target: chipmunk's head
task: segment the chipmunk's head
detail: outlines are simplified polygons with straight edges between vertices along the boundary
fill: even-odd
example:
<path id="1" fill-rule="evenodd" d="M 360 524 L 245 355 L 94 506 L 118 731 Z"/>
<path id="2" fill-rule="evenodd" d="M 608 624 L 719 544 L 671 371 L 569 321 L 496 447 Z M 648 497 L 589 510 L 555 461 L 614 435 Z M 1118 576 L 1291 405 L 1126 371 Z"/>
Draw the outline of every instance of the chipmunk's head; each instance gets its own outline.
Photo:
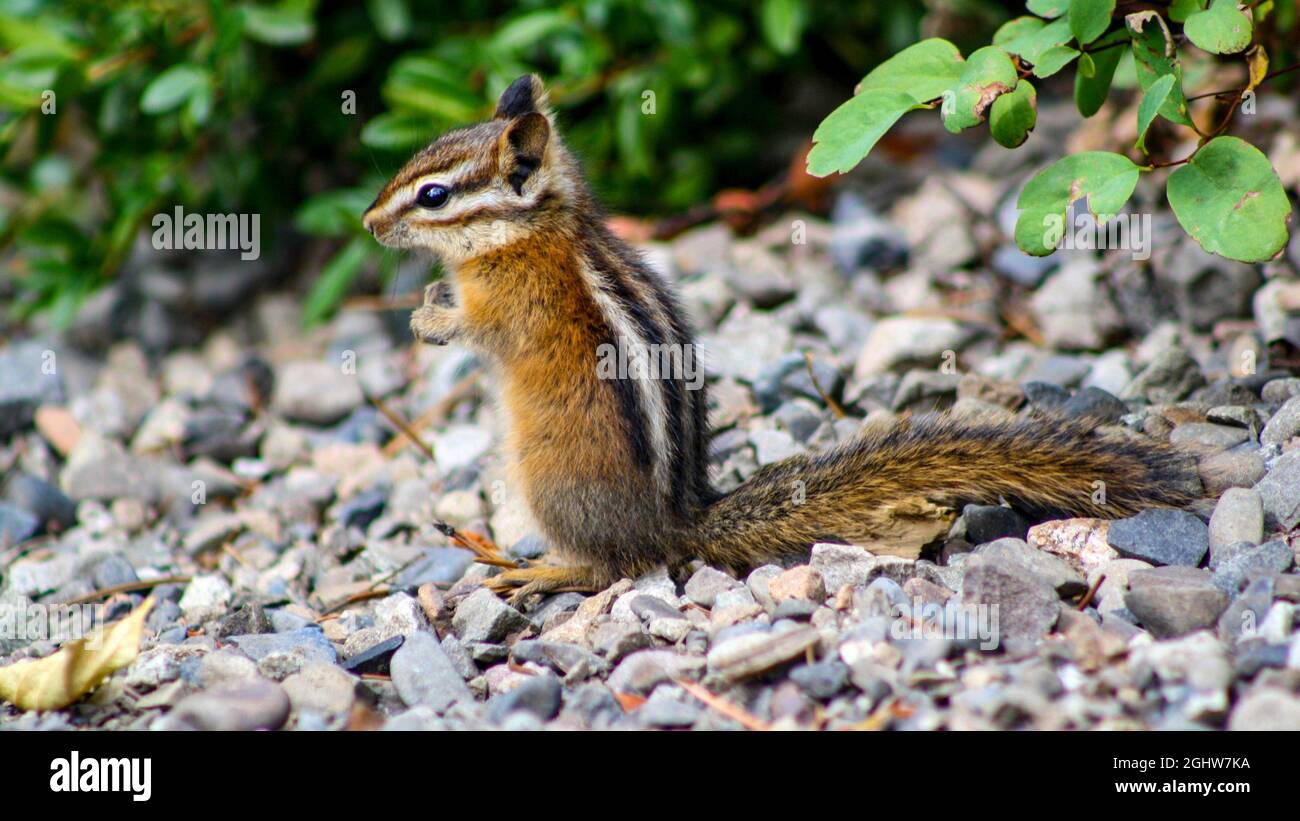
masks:
<path id="1" fill-rule="evenodd" d="M 387 183 L 363 216 L 363 226 L 388 247 L 428 249 L 452 263 L 470 259 L 518 240 L 533 232 L 544 215 L 556 213 L 575 200 L 580 186 L 570 158 L 556 136 L 542 83 L 534 74 L 518 78 L 502 93 L 492 120 L 448 132 L 418 153 Z"/>

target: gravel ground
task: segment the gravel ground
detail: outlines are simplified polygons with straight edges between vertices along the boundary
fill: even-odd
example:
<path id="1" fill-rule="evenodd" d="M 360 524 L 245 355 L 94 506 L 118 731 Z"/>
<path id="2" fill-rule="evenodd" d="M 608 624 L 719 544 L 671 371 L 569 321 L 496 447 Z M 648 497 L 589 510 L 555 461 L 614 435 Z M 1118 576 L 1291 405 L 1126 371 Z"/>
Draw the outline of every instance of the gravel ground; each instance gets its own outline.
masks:
<path id="1" fill-rule="evenodd" d="M 411 345 L 403 311 L 346 310 L 317 331 L 299 332 L 300 299 L 289 292 L 252 293 L 249 279 L 146 254 L 63 335 L 35 331 L 0 349 L 0 609 L 64 603 L 132 583 L 180 579 L 99 599 L 115 619 L 155 593 L 142 654 L 79 705 L 40 716 L 0 706 L 0 728 L 489 728 L 1300 729 L 1300 582 L 1295 555 L 1300 543 L 1300 238 L 1276 261 L 1252 267 L 1205 255 L 1156 207 L 1152 258 L 1073 251 L 1042 261 L 1021 256 L 1005 241 L 1024 169 L 990 148 L 961 173 L 914 168 L 885 203 L 879 185 L 841 188 L 830 220 L 789 213 L 747 239 L 711 224 L 645 251 L 680 287 L 700 331 L 712 392 L 714 480 L 730 489 L 763 464 L 843 439 L 867 421 L 912 411 L 1086 414 L 1197 450 L 1208 498 L 1188 511 L 1151 510 L 1127 520 L 1028 522 L 1004 507 L 968 507 L 942 545 L 919 561 L 873 556 L 856 547 L 816 545 L 806 565 L 760 567 L 741 579 L 697 564 L 673 579 L 665 569 L 588 596 L 565 592 L 516 610 L 478 585 L 490 573 L 432 527 L 436 516 L 534 559 L 546 550 L 504 478 L 488 374 L 466 350 Z M 0 664 L 53 653 L 53 642 L 0 636 Z M 431 455 L 395 433 L 378 404 L 417 424 Z M 209 327 L 190 318 L 247 304 Z"/>

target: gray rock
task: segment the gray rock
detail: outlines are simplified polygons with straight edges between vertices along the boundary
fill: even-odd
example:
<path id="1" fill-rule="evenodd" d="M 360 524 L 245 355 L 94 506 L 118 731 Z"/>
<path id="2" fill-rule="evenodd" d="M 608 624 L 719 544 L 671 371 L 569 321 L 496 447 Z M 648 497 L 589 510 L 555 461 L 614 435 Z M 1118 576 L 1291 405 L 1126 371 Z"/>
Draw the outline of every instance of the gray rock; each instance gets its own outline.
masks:
<path id="1" fill-rule="evenodd" d="M 1088 588 L 1085 578 L 1062 558 L 1033 548 L 1020 538 L 1001 538 L 976 548 L 975 555 L 989 558 L 1000 559 L 1019 566 L 1035 577 L 1051 586 L 1060 596 L 1069 598 L 1084 593 Z"/>
<path id="2" fill-rule="evenodd" d="M 979 545 L 1007 538 L 1023 540 L 1028 532 L 1029 522 L 1015 510 L 999 505 L 967 505 L 963 510 L 957 526 L 964 527 L 964 539 L 974 545 Z"/>
<path id="3" fill-rule="evenodd" d="M 5 439 L 31 426 L 37 406 L 47 403 L 61 403 L 65 396 L 57 352 L 34 340 L 14 343 L 0 351 L 0 441 Z"/>
<path id="4" fill-rule="evenodd" d="M 221 731 L 275 730 L 283 726 L 289 715 L 291 707 L 290 697 L 280 685 L 262 679 L 224 686 L 190 695 L 181 700 L 161 723 L 164 728 Z"/>
<path id="5" fill-rule="evenodd" d="M 1059 618 L 1060 602 L 1051 584 L 1034 576 L 1027 576 L 1021 567 L 1004 558 L 975 556 L 966 562 L 960 597 L 962 605 L 997 606 L 997 621 L 1000 643 L 1037 640 L 1049 632 Z"/>
<path id="6" fill-rule="evenodd" d="M 1108 533 L 1108 543 L 1123 556 L 1142 560 L 1157 565 L 1176 565 L 1197 567 L 1209 549 L 1209 530 L 1206 524 L 1193 514 L 1182 510 L 1157 508 L 1143 511 L 1136 516 L 1111 522 Z"/>
<path id="7" fill-rule="evenodd" d="M 1177 347 L 1169 347 L 1157 354 L 1148 366 L 1140 372 L 1121 394 L 1121 399 L 1144 399 L 1153 403 L 1168 403 L 1177 402 L 1205 383 L 1205 379 L 1196 360 L 1184 349 Z"/>
<path id="8" fill-rule="evenodd" d="M 780 632 L 751 632 L 718 642 L 710 650 L 707 657 L 709 670 L 727 680 L 736 681 L 763 672 L 800 656 L 820 639 L 820 632 L 815 628 L 808 626 Z"/>
<path id="9" fill-rule="evenodd" d="M 1077 392 L 1061 406 L 1060 411 L 1062 415 L 1075 418 L 1086 417 L 1100 420 L 1106 423 L 1117 423 L 1128 411 L 1127 406 L 1119 399 L 1112 394 L 1097 387 L 1085 387 Z"/>
<path id="10" fill-rule="evenodd" d="M 1228 729 L 1234 731 L 1300 731 L 1300 698 L 1293 694 L 1277 688 L 1255 688 L 1246 694 L 1236 706 L 1228 720 Z"/>
<path id="11" fill-rule="evenodd" d="M 281 685 L 289 697 L 293 709 L 300 714 L 310 712 L 331 716 L 346 714 L 352 707 L 355 700 L 356 679 L 333 664 L 309 664 L 298 672 L 285 678 Z"/>
<path id="12" fill-rule="evenodd" d="M 480 588 L 458 603 L 452 622 L 455 633 L 464 642 L 499 642 L 511 633 L 521 631 L 529 625 L 529 620 L 486 588 Z"/>
<path id="13" fill-rule="evenodd" d="M 1224 451 L 1198 460 L 1197 470 L 1207 495 L 1216 496 L 1231 487 L 1253 487 L 1265 474 L 1265 466 L 1263 458 L 1256 452 Z"/>
<path id="14" fill-rule="evenodd" d="M 1286 572 L 1293 565 L 1294 553 L 1284 540 L 1274 540 L 1257 546 L 1249 543 L 1239 543 L 1222 551 L 1228 555 L 1217 562 L 1214 575 L 1214 584 L 1229 594 L 1234 594 L 1251 579 Z"/>
<path id="15" fill-rule="evenodd" d="M 517 663 L 531 662 L 552 668 L 565 677 L 566 684 L 581 681 L 607 672 L 609 665 L 604 659 L 575 645 L 565 643 L 540 640 L 520 640 L 511 647 L 511 655 Z"/>
<path id="16" fill-rule="evenodd" d="M 189 624 L 194 625 L 222 616 L 233 598 L 233 590 L 223 576 L 214 574 L 194 577 L 187 586 L 184 594 L 180 600 L 179 605 Z"/>
<path id="17" fill-rule="evenodd" d="M 608 677 L 608 687 L 615 692 L 647 693 L 660 683 L 677 679 L 696 679 L 705 669 L 705 659 L 693 656 L 683 655 L 671 650 L 644 650 L 627 655 Z"/>
<path id="18" fill-rule="evenodd" d="M 284 633 L 246 635 L 230 637 L 226 640 L 257 662 L 278 655 L 284 655 L 300 660 L 304 664 L 316 663 L 333 664 L 337 663 L 337 653 L 333 645 L 318 627 L 308 627 Z"/>
<path id="19" fill-rule="evenodd" d="M 704 607 L 710 608 L 714 606 L 717 596 L 728 591 L 737 589 L 744 585 L 736 579 L 709 566 L 703 566 L 692 575 L 685 585 L 685 595 L 692 601 Z"/>
<path id="20" fill-rule="evenodd" d="M 530 714 L 543 721 L 548 721 L 560 711 L 562 696 L 562 687 L 557 677 L 545 674 L 540 674 L 529 677 L 516 687 L 507 692 L 492 698 L 487 705 L 487 716 L 490 721 L 500 724 L 511 714 L 522 711 Z"/>
<path id="21" fill-rule="evenodd" d="M 832 698 L 844 689 L 849 683 L 849 668 L 839 659 L 832 657 L 813 664 L 807 664 L 794 668 L 790 673 L 790 679 L 812 698 L 823 700 Z"/>
<path id="22" fill-rule="evenodd" d="M 355 373 L 345 373 L 342 362 L 310 361 L 287 362 L 280 367 L 276 380 L 272 403 L 275 410 L 292 420 L 321 425 L 331 424 L 343 418 L 363 403 L 364 399 L 360 383 Z"/>
<path id="23" fill-rule="evenodd" d="M 1179 425 L 1170 433 L 1169 442 L 1178 445 L 1201 445 L 1208 448 L 1223 449 L 1231 448 L 1248 440 L 1250 435 L 1248 431 L 1241 428 L 1217 424 L 1194 422 Z"/>
<path id="24" fill-rule="evenodd" d="M 1126 606 L 1156 638 L 1173 638 L 1213 626 L 1230 602 L 1228 596 L 1214 585 L 1210 573 L 1193 567 L 1171 566 L 1133 571 L 1129 576 L 1130 589 L 1125 598 Z"/>
<path id="25" fill-rule="evenodd" d="M 28 473 L 16 473 L 10 477 L 5 486 L 4 498 L 13 505 L 33 515 L 47 528 L 53 525 L 61 530 L 70 527 L 76 522 L 76 504 L 54 485 Z"/>
<path id="26" fill-rule="evenodd" d="M 1259 625 L 1263 623 L 1272 604 L 1274 590 L 1271 578 L 1266 577 L 1257 579 L 1231 601 L 1218 620 L 1218 634 L 1227 643 L 1234 644 L 1243 639 L 1253 639 L 1259 635 Z M 1228 591 L 1230 595 L 1235 594 L 1234 590 Z"/>
<path id="27" fill-rule="evenodd" d="M 843 585 L 857 586 L 865 584 L 879 576 L 886 576 L 901 583 L 912 575 L 916 563 L 912 560 L 891 556 L 873 556 L 860 546 L 820 543 L 812 547 L 810 564 L 822 577 L 826 591 L 833 596 Z M 762 603 L 762 597 L 755 591 L 756 598 Z"/>
<path id="28" fill-rule="evenodd" d="M 876 323 L 855 364 L 854 377 L 861 380 L 887 372 L 903 364 L 915 364 L 919 366 L 930 366 L 938 363 L 945 351 L 958 352 L 974 334 L 975 330 L 949 319 L 909 317 L 889 317 Z"/>
<path id="29" fill-rule="evenodd" d="M 1264 524 L 1262 499 L 1254 489 L 1242 488 L 1230 488 L 1222 496 L 1217 503 L 1209 524 L 1209 547 L 1212 558 L 1216 548 L 1240 542 L 1258 543 L 1262 540 Z"/>
<path id="30" fill-rule="evenodd" d="M 23 542 L 37 535 L 41 528 L 41 520 L 34 514 L 15 505 L 0 501 L 0 546 L 9 546 Z"/>
<path id="31" fill-rule="evenodd" d="M 1300 396 L 1294 396 L 1286 401 L 1278 411 L 1273 415 L 1260 433 L 1260 442 L 1264 445 L 1282 445 L 1294 436 L 1300 435 Z"/>
<path id="32" fill-rule="evenodd" d="M 1265 522 L 1268 527 L 1290 531 L 1300 524 L 1300 449 L 1282 454 L 1273 464 L 1266 476 L 1254 486 L 1261 498 L 1265 515 Z"/>
<path id="33" fill-rule="evenodd" d="M 450 658 L 433 636 L 423 631 L 407 637 L 403 645 L 393 655 L 390 665 L 390 675 L 399 696 L 407 706 L 425 705 L 440 713 L 445 712 L 453 703 L 473 701 L 473 695 Z"/>

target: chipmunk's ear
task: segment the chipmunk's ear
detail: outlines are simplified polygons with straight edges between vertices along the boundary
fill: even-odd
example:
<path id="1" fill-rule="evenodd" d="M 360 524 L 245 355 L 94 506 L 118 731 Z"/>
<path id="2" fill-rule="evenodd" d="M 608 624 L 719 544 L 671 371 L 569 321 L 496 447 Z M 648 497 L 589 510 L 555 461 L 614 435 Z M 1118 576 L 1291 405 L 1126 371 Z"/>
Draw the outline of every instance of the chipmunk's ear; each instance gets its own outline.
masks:
<path id="1" fill-rule="evenodd" d="M 536 110 L 525 114 L 510 123 L 500 137 L 499 154 L 502 171 L 517 194 L 522 194 L 522 187 L 529 177 L 541 166 L 550 136 L 550 123 L 545 115 Z"/>
<path id="2" fill-rule="evenodd" d="M 547 96 L 541 80 L 536 74 L 520 76 L 501 94 L 494 116 L 495 119 L 511 119 L 535 112 L 546 113 Z"/>

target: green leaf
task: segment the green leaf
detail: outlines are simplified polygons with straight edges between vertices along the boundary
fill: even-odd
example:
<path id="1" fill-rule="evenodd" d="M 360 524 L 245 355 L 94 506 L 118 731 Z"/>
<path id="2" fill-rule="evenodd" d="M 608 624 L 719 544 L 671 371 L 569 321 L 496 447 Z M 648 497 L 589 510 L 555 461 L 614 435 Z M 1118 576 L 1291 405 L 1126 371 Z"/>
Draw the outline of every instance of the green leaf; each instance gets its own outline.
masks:
<path id="1" fill-rule="evenodd" d="M 951 132 L 955 133 L 983 122 L 988 109 L 998 96 L 1014 90 L 1018 81 L 1018 74 L 1009 54 L 998 46 L 989 46 L 980 49 L 970 55 L 960 79 L 956 85 L 944 93 L 941 114 L 944 126 Z"/>
<path id="2" fill-rule="evenodd" d="M 352 188 L 329 191 L 315 196 L 305 202 L 295 215 L 294 224 L 299 230 L 309 234 L 328 236 L 338 236 L 362 231 L 360 218 L 373 198 L 378 186 L 365 188 Z"/>
<path id="3" fill-rule="evenodd" d="M 1115 0 L 1071 0 L 1068 12 L 1070 30 L 1080 45 L 1087 45 L 1105 33 L 1109 27 L 1116 4 Z"/>
<path id="4" fill-rule="evenodd" d="M 1021 53 L 1010 46 L 1039 32 L 1047 25 L 1042 19 L 1032 16 L 1021 16 L 1008 21 L 1001 26 L 995 33 L 992 40 L 992 44 L 1002 47 L 1013 53 Z"/>
<path id="5" fill-rule="evenodd" d="M 1170 121 L 1191 127 L 1192 123 L 1187 112 L 1187 104 L 1182 85 L 1182 72 L 1170 33 L 1163 19 L 1155 11 L 1145 11 L 1127 15 L 1126 24 L 1132 38 L 1132 48 L 1135 60 L 1139 84 L 1145 93 L 1159 77 L 1172 74 L 1176 78 L 1168 96 L 1160 110 L 1160 114 Z"/>
<path id="6" fill-rule="evenodd" d="M 1138 131 L 1136 143 L 1136 148 L 1144 153 L 1148 153 L 1145 146 L 1145 136 L 1150 126 L 1155 119 L 1173 87 L 1175 79 L 1174 75 L 1170 74 L 1161 77 L 1155 81 L 1144 95 L 1138 110 Z"/>
<path id="7" fill-rule="evenodd" d="M 1173 0 L 1169 7 L 1169 16 L 1172 21 L 1177 22 L 1184 22 L 1193 14 L 1202 10 L 1205 6 L 1205 0 Z"/>
<path id="8" fill-rule="evenodd" d="M 1042 17 L 1053 19 L 1065 15 L 1070 5 L 1070 0 L 1028 0 L 1027 5 L 1028 10 L 1033 13 Z"/>
<path id="9" fill-rule="evenodd" d="M 1184 230 L 1208 252 L 1244 262 L 1258 262 L 1274 258 L 1286 246 L 1291 207 L 1281 182 L 1266 156 L 1252 145 L 1236 137 L 1220 136 L 1210 141 L 1194 154 L 1191 161 L 1170 174 L 1167 185 L 1168 200 Z"/>
<path id="10" fill-rule="evenodd" d="M 807 21 L 807 14 L 803 0 L 764 0 L 760 10 L 759 22 L 765 38 L 768 42 L 780 55 L 792 55 L 797 49 Z"/>
<path id="11" fill-rule="evenodd" d="M 995 141 L 1007 148 L 1015 148 L 1024 143 L 1036 124 L 1037 104 L 1036 90 L 1027 80 L 1021 80 L 1014 91 L 999 96 L 992 105 L 989 116 L 990 130 Z"/>
<path id="12" fill-rule="evenodd" d="M 247 5 L 242 8 L 244 32 L 252 39 L 272 46 L 287 46 L 298 45 L 310 41 L 315 33 L 315 25 L 311 15 L 311 8 L 303 5 L 286 3 L 270 6 Z"/>
<path id="13" fill-rule="evenodd" d="M 1214 0 L 1208 9 L 1196 12 L 1187 17 L 1183 31 L 1191 42 L 1205 51 L 1217 54 L 1237 53 L 1246 49 L 1252 41 L 1253 26 L 1250 14 L 1239 10 L 1236 0 Z"/>
<path id="14" fill-rule="evenodd" d="M 1027 183 L 1017 202 L 1020 212 L 1015 229 L 1015 242 L 1022 251 L 1035 256 L 1046 256 L 1053 252 L 1063 233 L 1068 207 L 1075 202 L 1086 197 L 1089 210 L 1098 218 L 1098 225 L 1103 224 L 1106 218 L 1117 214 L 1133 193 L 1139 176 L 1139 168 L 1126 157 L 1110 152 L 1092 151 L 1067 156 L 1043 170 Z"/>
<path id="15" fill-rule="evenodd" d="M 905 92 L 919 103 L 939 98 L 960 80 L 966 65 L 957 48 L 951 43 L 940 38 L 929 38 L 906 48 L 873 69 L 859 84 L 857 92 L 869 90 L 888 90 Z"/>
<path id="16" fill-rule="evenodd" d="M 1034 75 L 1040 78 L 1046 78 L 1056 74 L 1081 54 L 1078 50 L 1063 45 L 1050 48 L 1040 54 L 1033 70 Z"/>
<path id="17" fill-rule="evenodd" d="M 1116 69 L 1127 50 L 1112 44 L 1129 39 L 1127 30 L 1119 30 L 1103 38 L 1088 56 L 1091 60 L 1094 68 L 1091 76 L 1084 74 L 1082 61 L 1080 65 L 1080 70 L 1076 75 L 1074 96 L 1077 108 L 1084 117 L 1092 117 L 1106 101 Z"/>
<path id="18" fill-rule="evenodd" d="M 209 83 L 209 77 L 204 69 L 189 63 L 181 63 L 167 69 L 153 79 L 145 88 L 141 98 L 140 108 L 146 113 L 153 114 L 162 113 L 176 108 Z"/>
<path id="19" fill-rule="evenodd" d="M 813 136 L 814 145 L 807 158 L 808 173 L 822 178 L 832 173 L 843 173 L 850 170 L 866 157 L 877 141 L 906 112 L 923 106 L 910 95 L 900 91 L 881 89 L 863 90 L 833 111 L 819 126 Z"/>
<path id="20" fill-rule="evenodd" d="M 808 172 L 816 177 L 848 171 L 864 158 L 883 134 L 905 113 L 941 96 L 960 80 L 966 64 L 956 47 L 946 40 L 931 38 L 910 46 L 876 67 L 859 83 L 854 96 L 836 109 L 820 124 L 814 135 L 814 146 L 807 158 Z"/>
<path id="21" fill-rule="evenodd" d="M 352 240 L 327 263 L 306 298 L 303 311 L 305 325 L 314 325 L 327 318 L 342 301 L 362 267 L 377 249 L 370 237 L 359 237 Z"/>

